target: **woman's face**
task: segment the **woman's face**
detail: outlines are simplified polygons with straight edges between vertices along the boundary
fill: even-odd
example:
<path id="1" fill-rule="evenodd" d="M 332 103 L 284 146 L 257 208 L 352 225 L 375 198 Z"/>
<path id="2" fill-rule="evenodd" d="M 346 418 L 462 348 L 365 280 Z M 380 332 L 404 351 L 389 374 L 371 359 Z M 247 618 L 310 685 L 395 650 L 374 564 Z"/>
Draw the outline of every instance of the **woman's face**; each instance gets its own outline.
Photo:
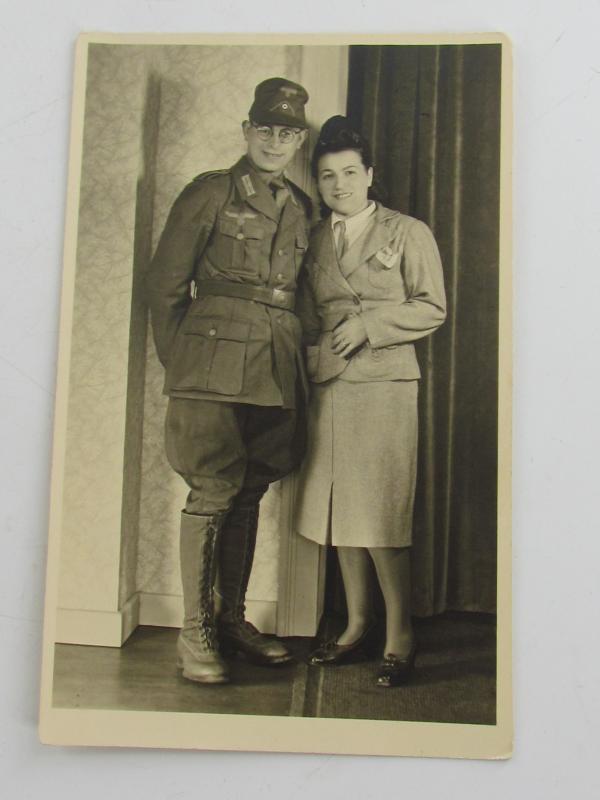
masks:
<path id="1" fill-rule="evenodd" d="M 368 206 L 368 190 L 372 183 L 373 177 L 373 168 L 366 169 L 358 152 L 354 150 L 345 150 L 340 152 L 328 153 L 319 158 L 317 179 L 318 188 L 324 203 L 335 212 L 341 216 L 352 216 Z"/>

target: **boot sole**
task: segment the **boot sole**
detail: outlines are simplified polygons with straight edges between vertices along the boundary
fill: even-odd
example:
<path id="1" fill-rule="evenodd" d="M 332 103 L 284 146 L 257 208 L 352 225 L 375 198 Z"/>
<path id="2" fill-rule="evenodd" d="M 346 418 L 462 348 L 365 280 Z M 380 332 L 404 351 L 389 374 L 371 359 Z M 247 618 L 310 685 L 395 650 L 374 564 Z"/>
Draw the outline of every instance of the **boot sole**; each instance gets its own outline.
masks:
<path id="1" fill-rule="evenodd" d="M 277 667 L 292 663 L 295 659 L 291 654 L 272 658 L 250 653 L 242 649 L 230 648 L 222 648 L 221 652 L 225 658 L 240 658 L 254 665 L 260 666 L 273 667 Z"/>
<path id="2" fill-rule="evenodd" d="M 183 678 L 196 683 L 210 684 L 215 685 L 219 685 L 226 684 L 230 682 L 229 678 L 225 676 L 208 676 L 202 677 L 189 675 L 184 670 L 182 673 Z"/>
<path id="3" fill-rule="evenodd" d="M 225 674 L 221 675 L 207 675 L 203 677 L 191 675 L 185 671 L 182 661 L 178 659 L 176 668 L 182 670 L 182 676 L 186 679 L 197 683 L 218 684 L 225 684 L 230 682 L 229 676 Z"/>

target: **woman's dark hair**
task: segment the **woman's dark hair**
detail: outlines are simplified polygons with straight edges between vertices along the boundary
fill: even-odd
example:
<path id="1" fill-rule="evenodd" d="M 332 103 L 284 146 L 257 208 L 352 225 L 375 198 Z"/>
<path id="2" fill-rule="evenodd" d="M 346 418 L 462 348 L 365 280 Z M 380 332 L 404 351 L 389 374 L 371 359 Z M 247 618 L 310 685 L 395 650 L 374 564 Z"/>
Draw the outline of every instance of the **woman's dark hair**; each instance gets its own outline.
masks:
<path id="1" fill-rule="evenodd" d="M 314 149 L 311 162 L 311 171 L 314 178 L 318 178 L 318 166 L 320 158 L 326 154 L 350 150 L 357 151 L 366 170 L 374 166 L 372 153 L 369 141 L 351 126 L 348 119 L 340 115 L 336 115 L 325 122 L 321 129 L 318 140 Z M 369 199 L 385 202 L 385 194 L 375 179 L 373 185 L 369 187 L 368 194 Z M 331 211 L 321 200 L 320 205 L 321 219 L 328 217 Z"/>
<path id="2" fill-rule="evenodd" d="M 352 128 L 347 118 L 340 115 L 336 115 L 325 122 L 322 127 L 312 156 L 311 169 L 313 177 L 318 178 L 318 164 L 321 157 L 326 154 L 350 150 L 357 151 L 366 170 L 374 166 L 370 144 L 367 139 L 358 132 Z"/>

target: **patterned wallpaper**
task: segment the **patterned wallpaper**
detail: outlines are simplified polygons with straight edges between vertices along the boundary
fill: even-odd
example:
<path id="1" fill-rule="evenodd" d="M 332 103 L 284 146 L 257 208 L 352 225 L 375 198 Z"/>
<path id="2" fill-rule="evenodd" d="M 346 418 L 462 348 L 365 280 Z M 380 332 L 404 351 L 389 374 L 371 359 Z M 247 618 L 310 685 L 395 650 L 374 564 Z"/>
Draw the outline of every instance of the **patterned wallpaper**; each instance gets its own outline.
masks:
<path id="1" fill-rule="evenodd" d="M 202 171 L 233 165 L 245 148 L 240 125 L 252 103 L 254 86 L 266 77 L 281 74 L 298 81 L 301 67 L 301 47 L 255 47 L 170 46 L 155 48 L 153 69 L 160 78 L 160 116 L 157 152 L 153 239 L 156 244 L 172 202 L 186 183 Z M 137 584 L 140 591 L 164 594 L 181 594 L 178 555 L 179 513 L 186 495 L 185 484 L 169 467 L 164 454 L 164 418 L 167 399 L 161 396 L 163 373 L 149 336 L 146 375 L 139 548 Z M 277 600 L 279 492 L 273 487 L 263 500 L 255 562 L 248 594 L 250 599 Z"/>
<path id="2" fill-rule="evenodd" d="M 91 45 L 89 53 L 75 288 L 64 495 L 59 606 L 66 608 L 115 611 L 137 590 L 156 594 L 179 595 L 178 537 L 179 515 L 186 493 L 185 485 L 165 462 L 163 432 L 166 399 L 162 395 L 163 370 L 156 358 L 148 327 L 143 291 L 144 272 L 171 205 L 181 188 L 200 171 L 231 165 L 245 149 L 240 126 L 252 101 L 254 85 L 266 77 L 280 74 L 299 81 L 302 62 L 301 47 L 250 47 Z M 274 486 L 263 500 L 256 558 L 249 591 L 250 599 L 277 600 L 279 490 Z"/>
<path id="3" fill-rule="evenodd" d="M 89 54 L 75 289 L 67 436 L 59 606 L 70 608 L 116 610 L 118 602 L 119 565 L 122 523 L 129 524 L 130 533 L 136 534 L 135 504 L 123 504 L 123 468 L 131 319 L 137 181 L 139 177 L 142 122 L 146 97 L 146 57 L 142 48 L 91 46 Z M 123 560 L 124 581 L 131 583 L 136 559 L 130 545 Z M 136 432 L 129 430 L 128 439 Z"/>
<path id="4" fill-rule="evenodd" d="M 155 188 L 156 157 L 160 103 L 160 84 L 154 77 L 146 80 L 145 104 L 142 125 L 141 158 L 139 177 L 137 181 L 131 316 L 129 350 L 129 366 L 125 436 L 122 531 L 119 596 L 120 608 L 137 589 L 137 572 L 142 476 L 141 466 L 143 441 L 145 376 L 148 320 L 149 316 L 145 294 L 144 278 L 146 269 L 152 254 L 152 231 Z"/>

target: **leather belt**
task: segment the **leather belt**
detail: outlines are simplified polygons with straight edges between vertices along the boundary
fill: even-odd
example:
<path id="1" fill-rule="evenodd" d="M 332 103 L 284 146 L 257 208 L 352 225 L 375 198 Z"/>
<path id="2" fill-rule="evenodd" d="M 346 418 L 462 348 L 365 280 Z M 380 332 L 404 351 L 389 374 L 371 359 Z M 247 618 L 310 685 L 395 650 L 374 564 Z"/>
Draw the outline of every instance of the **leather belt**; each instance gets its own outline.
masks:
<path id="1" fill-rule="evenodd" d="M 217 280 L 200 280 L 195 282 L 194 297 L 200 297 L 204 295 L 223 296 L 251 300 L 277 308 L 293 311 L 295 307 L 295 292 L 267 287 L 260 287 L 246 284 Z"/>

